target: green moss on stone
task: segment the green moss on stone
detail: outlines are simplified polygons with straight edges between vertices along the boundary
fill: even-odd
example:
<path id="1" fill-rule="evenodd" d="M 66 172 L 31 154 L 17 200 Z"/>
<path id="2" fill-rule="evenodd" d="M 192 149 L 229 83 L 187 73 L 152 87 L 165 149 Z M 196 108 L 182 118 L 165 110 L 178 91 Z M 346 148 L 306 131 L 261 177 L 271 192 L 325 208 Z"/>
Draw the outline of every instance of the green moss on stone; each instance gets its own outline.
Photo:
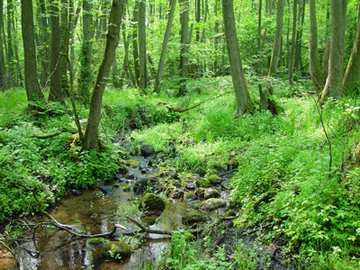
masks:
<path id="1" fill-rule="evenodd" d="M 211 175 L 206 179 L 211 183 L 214 184 L 219 182 L 219 178 L 220 179 L 218 175 L 213 174 Z"/>
<path id="2" fill-rule="evenodd" d="M 211 184 L 209 180 L 204 178 L 202 179 L 198 179 L 200 180 L 196 181 L 196 186 L 199 187 L 206 188 L 210 187 Z"/>
<path id="3" fill-rule="evenodd" d="M 139 202 L 139 207 L 142 208 L 153 210 L 163 210 L 165 207 L 165 203 L 162 198 L 161 198 L 157 195 L 152 193 L 148 193 L 144 195 L 144 196 Z"/>
<path id="4" fill-rule="evenodd" d="M 101 251 L 101 255 L 107 259 L 123 260 L 131 256 L 132 250 L 129 246 L 129 245 L 124 242 L 118 241 L 112 241 L 107 243 L 102 247 Z"/>

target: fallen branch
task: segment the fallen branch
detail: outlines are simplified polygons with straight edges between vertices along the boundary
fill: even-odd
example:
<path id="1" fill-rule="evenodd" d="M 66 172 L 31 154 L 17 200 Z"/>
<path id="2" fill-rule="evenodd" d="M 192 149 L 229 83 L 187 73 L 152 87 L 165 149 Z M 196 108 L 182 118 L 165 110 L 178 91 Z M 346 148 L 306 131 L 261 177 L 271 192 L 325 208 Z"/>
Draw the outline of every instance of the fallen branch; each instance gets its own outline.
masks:
<path id="1" fill-rule="evenodd" d="M 31 137 L 34 137 L 40 139 L 45 139 L 54 137 L 61 134 L 63 132 L 58 132 L 60 131 L 49 134 L 41 135 L 35 135 L 35 134 Z"/>
<path id="2" fill-rule="evenodd" d="M 168 108 L 171 110 L 175 112 L 179 112 L 181 113 L 195 108 L 200 106 L 202 104 L 208 101 L 216 99 L 223 96 L 227 94 L 234 93 L 234 91 L 228 91 L 230 92 L 226 92 L 212 98 L 206 99 L 190 107 L 184 109 L 176 108 L 178 109 L 172 108 Z"/>

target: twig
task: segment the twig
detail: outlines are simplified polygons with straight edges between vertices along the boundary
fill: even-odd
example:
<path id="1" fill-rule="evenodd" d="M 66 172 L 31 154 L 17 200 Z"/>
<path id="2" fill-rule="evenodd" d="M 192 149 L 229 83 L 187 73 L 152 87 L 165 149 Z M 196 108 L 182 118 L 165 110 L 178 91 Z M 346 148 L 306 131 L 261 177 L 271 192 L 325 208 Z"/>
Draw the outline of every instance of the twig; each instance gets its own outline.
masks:
<path id="1" fill-rule="evenodd" d="M 35 134 L 31 137 L 35 137 L 39 139 L 45 139 L 54 137 L 61 134 L 61 132 L 57 131 L 59 132 L 55 132 L 50 134 L 40 135 L 35 135 Z"/>
<path id="2" fill-rule="evenodd" d="M 263 226 L 260 226 L 259 228 L 251 230 L 252 231 L 246 232 L 243 234 L 246 235 L 252 234 L 258 231 L 262 231 L 261 230 L 272 225 L 273 224 L 269 223 Z"/>

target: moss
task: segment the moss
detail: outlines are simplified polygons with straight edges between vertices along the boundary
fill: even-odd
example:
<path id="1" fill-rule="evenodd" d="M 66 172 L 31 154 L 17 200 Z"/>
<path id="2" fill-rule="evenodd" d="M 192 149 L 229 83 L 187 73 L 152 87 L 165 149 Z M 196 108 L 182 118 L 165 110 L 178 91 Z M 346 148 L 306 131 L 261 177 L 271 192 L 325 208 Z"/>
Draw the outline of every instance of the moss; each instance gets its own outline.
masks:
<path id="1" fill-rule="evenodd" d="M 196 186 L 199 187 L 206 188 L 210 187 L 211 184 L 209 180 L 204 178 L 202 179 L 198 179 L 200 180 L 196 181 Z"/>
<path id="2" fill-rule="evenodd" d="M 120 187 L 120 183 L 115 183 L 114 186 L 115 188 L 119 188 Z"/>
<path id="3" fill-rule="evenodd" d="M 157 195 L 152 193 L 148 193 L 144 195 L 144 196 L 139 202 L 139 207 L 142 208 L 153 210 L 163 210 L 165 207 L 165 203 L 162 198 L 161 198 Z"/>
<path id="4" fill-rule="evenodd" d="M 191 210 L 190 212 L 185 214 L 182 218 L 182 223 L 185 224 L 193 223 L 197 222 L 204 221 L 207 219 L 206 216 L 197 210 Z"/>
<path id="5" fill-rule="evenodd" d="M 194 240 L 194 236 L 190 233 L 189 232 L 185 232 L 184 234 L 185 240 L 189 242 L 193 240 Z"/>
<path id="6" fill-rule="evenodd" d="M 140 166 L 140 162 L 136 160 L 130 159 L 129 158 L 128 163 L 131 167 L 136 167 Z"/>
<path id="7" fill-rule="evenodd" d="M 156 219 L 154 217 L 150 216 L 145 216 L 140 218 L 141 222 L 145 224 L 152 225 L 156 223 Z"/>
<path id="8" fill-rule="evenodd" d="M 130 186 L 126 185 L 124 186 L 123 187 L 123 191 L 126 192 L 130 191 Z"/>
<path id="9" fill-rule="evenodd" d="M 112 241 L 107 243 L 102 247 L 101 251 L 101 255 L 107 259 L 113 259 L 117 260 L 121 259 L 125 259 L 131 256 L 132 251 L 128 244 L 124 242 L 118 241 Z"/>
<path id="10" fill-rule="evenodd" d="M 206 179 L 209 181 L 209 182 L 215 184 L 213 183 L 218 183 L 220 179 L 218 175 L 213 174 L 211 175 Z"/>
<path id="11" fill-rule="evenodd" d="M 224 218 L 228 217 L 232 217 L 236 216 L 236 212 L 233 210 L 229 210 L 223 214 L 223 217 L 226 217 Z"/>
<path id="12" fill-rule="evenodd" d="M 100 237 L 98 238 L 92 238 L 87 241 L 89 244 L 94 245 L 102 245 L 110 241 L 104 238 Z"/>
<path id="13" fill-rule="evenodd" d="M 196 195 L 192 192 L 189 192 L 185 194 L 184 199 L 187 200 L 195 200 L 196 199 Z"/>
<path id="14" fill-rule="evenodd" d="M 221 207 L 225 207 L 226 205 L 226 201 L 222 199 L 214 198 L 212 198 L 202 202 L 201 204 L 201 208 L 205 210 L 213 210 Z"/>
<path id="15" fill-rule="evenodd" d="M 200 198 L 204 198 L 205 190 L 205 188 L 199 188 L 195 190 L 195 195 Z"/>

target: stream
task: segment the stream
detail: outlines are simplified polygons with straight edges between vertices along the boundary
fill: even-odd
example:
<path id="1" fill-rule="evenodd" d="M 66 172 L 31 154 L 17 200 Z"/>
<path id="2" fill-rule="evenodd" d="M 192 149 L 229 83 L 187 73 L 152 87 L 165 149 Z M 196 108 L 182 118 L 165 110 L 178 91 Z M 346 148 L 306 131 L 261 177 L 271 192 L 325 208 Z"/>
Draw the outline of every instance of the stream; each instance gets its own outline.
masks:
<path id="1" fill-rule="evenodd" d="M 47 211 L 59 222 L 68 225 L 75 225 L 87 234 L 97 234 L 110 232 L 115 224 L 120 224 L 124 226 L 130 231 L 135 231 L 139 229 L 136 225 L 127 221 L 125 216 L 128 209 L 134 208 L 132 201 L 143 196 L 135 194 L 133 191 L 123 192 L 123 186 L 127 185 L 131 186 L 139 180 L 151 178 L 157 170 L 148 165 L 148 159 L 141 156 L 129 157 L 140 162 L 140 166 L 133 167 L 129 166 L 127 176 L 120 175 L 117 180 L 99 184 L 95 190 L 81 190 L 81 196 L 71 191 L 57 203 L 56 207 Z M 101 246 L 89 244 L 88 240 L 72 237 L 68 232 L 49 228 L 38 228 L 36 235 L 36 248 L 32 241 L 22 245 L 23 249 L 40 251 L 40 256 L 31 256 L 24 250 L 20 250 L 19 254 L 25 267 L 30 270 L 37 269 L 100 269 L 140 269 L 144 260 L 159 259 L 169 248 L 169 236 L 150 234 L 140 246 L 132 253 L 131 257 L 120 263 L 116 261 L 107 261 L 101 257 Z M 156 218 L 156 223 L 150 226 L 149 229 L 166 230 L 174 230 L 185 227 L 180 220 L 190 206 L 181 199 L 171 199 L 163 212 L 152 212 L 147 214 Z M 16 263 L 6 255 L 2 257 L 0 252 L 0 269 L 17 269 Z M 112 238 L 118 239 L 120 229 L 118 229 Z M 130 216 L 140 222 L 140 216 Z M 222 196 L 229 196 L 222 192 Z M 44 217 L 41 221 L 48 221 Z"/>

